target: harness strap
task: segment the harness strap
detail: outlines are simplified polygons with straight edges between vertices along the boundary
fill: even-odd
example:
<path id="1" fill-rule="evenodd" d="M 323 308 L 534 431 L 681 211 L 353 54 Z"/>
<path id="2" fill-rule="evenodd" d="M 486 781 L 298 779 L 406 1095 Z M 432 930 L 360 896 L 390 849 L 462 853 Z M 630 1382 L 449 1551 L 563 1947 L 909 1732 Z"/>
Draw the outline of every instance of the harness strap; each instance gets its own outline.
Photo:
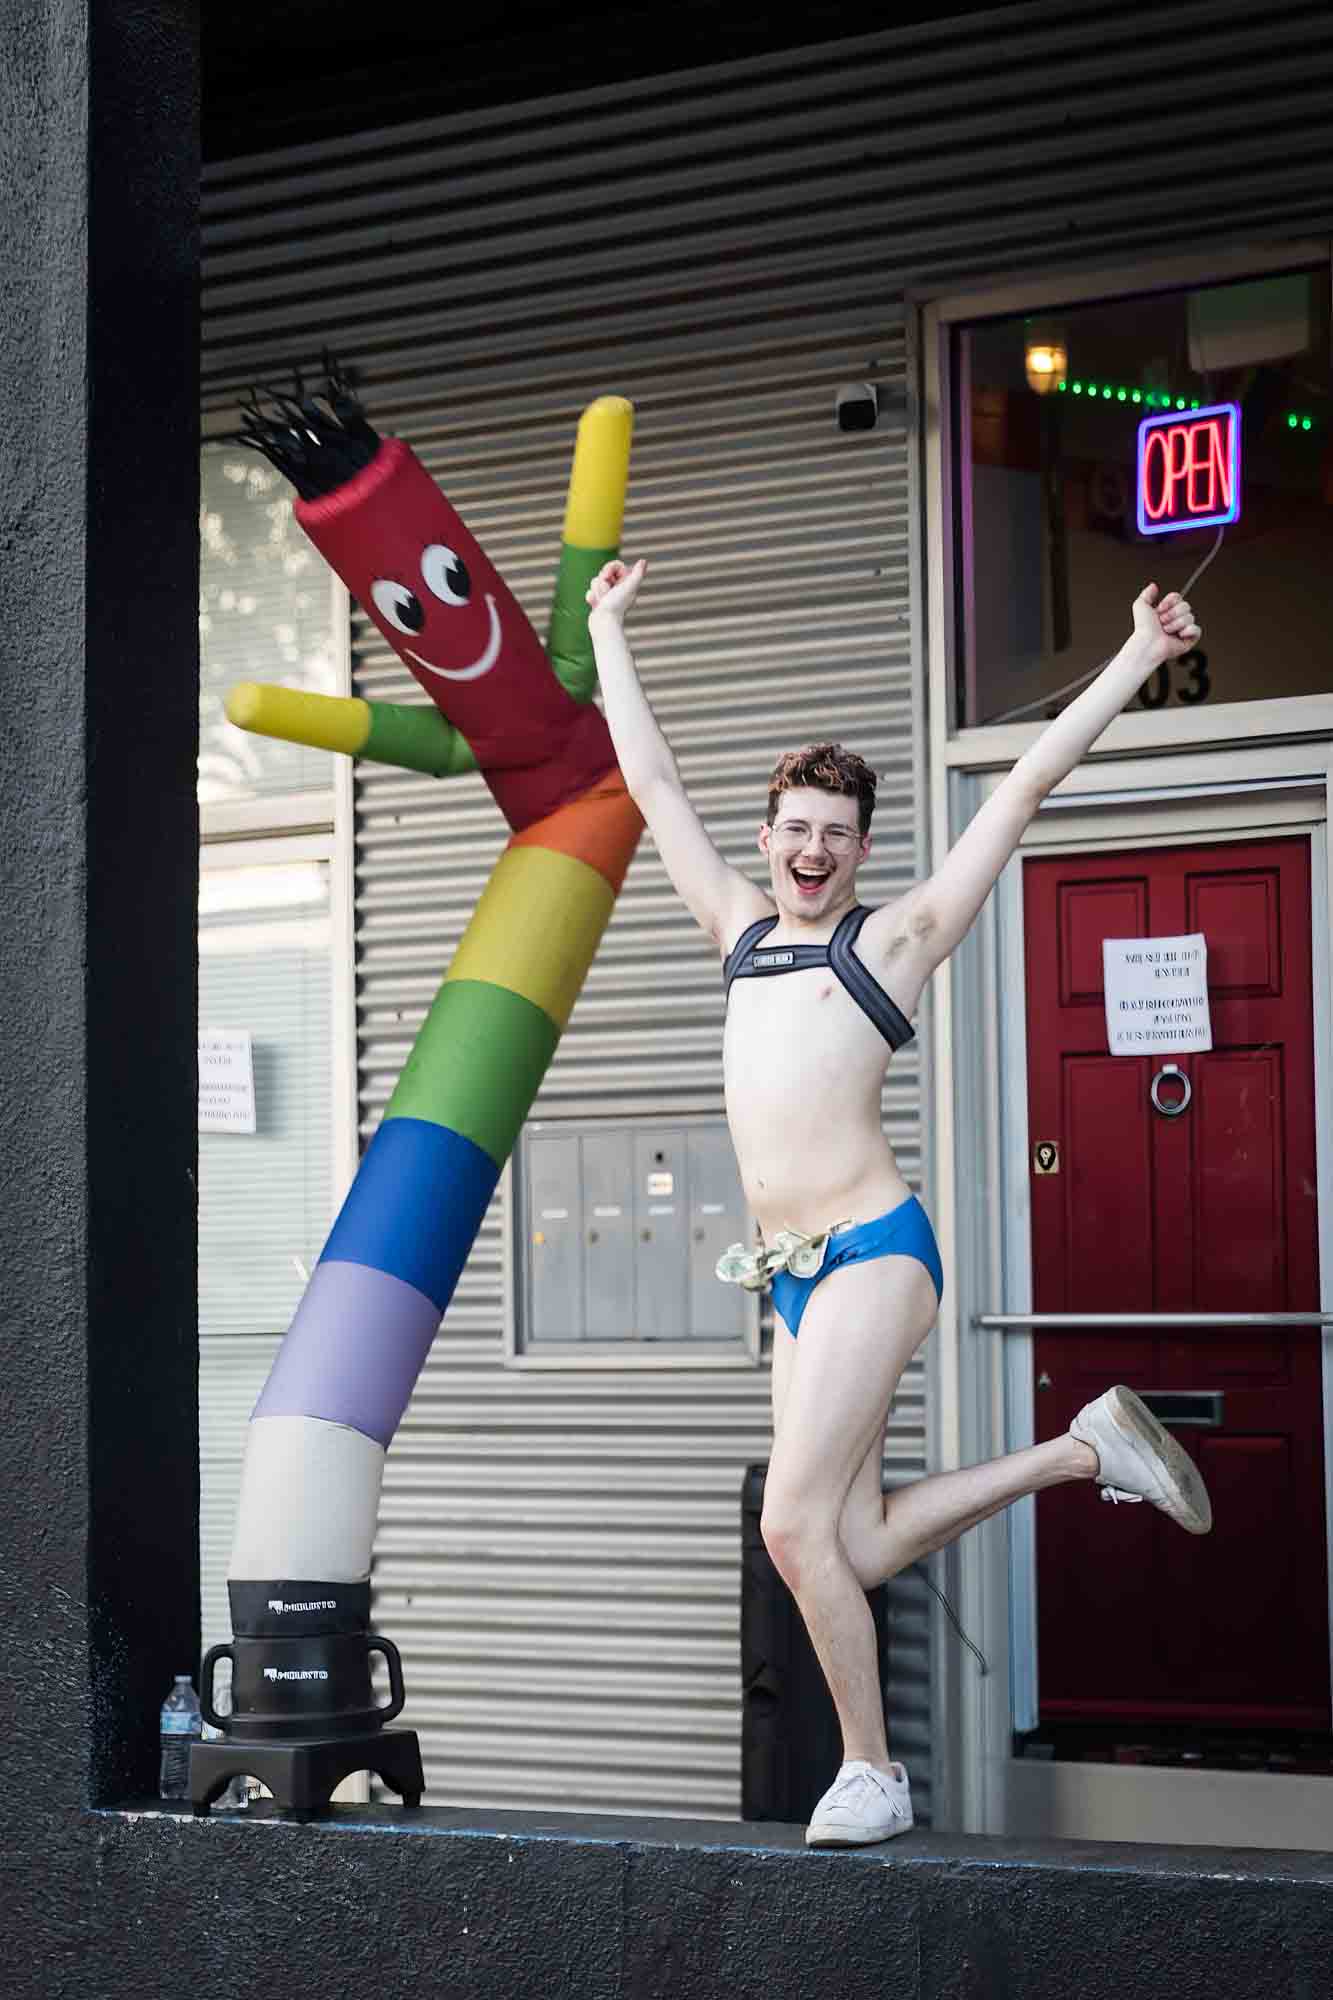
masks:
<path id="1" fill-rule="evenodd" d="M 914 1031 L 911 1024 L 852 949 L 853 943 L 870 911 L 864 906 L 855 909 L 840 923 L 828 945 L 828 963 L 841 983 L 895 1051 L 913 1038 Z"/>
<path id="2" fill-rule="evenodd" d="M 776 926 L 778 920 L 776 916 L 758 920 L 744 931 L 724 961 L 723 970 L 725 994 L 728 998 L 733 979 L 740 973 L 757 943 Z"/>
<path id="3" fill-rule="evenodd" d="M 871 910 L 865 906 L 855 906 L 841 921 L 827 945 L 790 945 L 762 952 L 758 947 L 779 922 L 776 916 L 757 920 L 743 932 L 723 964 L 725 996 L 729 998 L 731 985 L 737 977 L 771 976 L 795 970 L 828 967 L 894 1051 L 915 1037 L 912 1025 L 855 953 L 852 946 Z"/>

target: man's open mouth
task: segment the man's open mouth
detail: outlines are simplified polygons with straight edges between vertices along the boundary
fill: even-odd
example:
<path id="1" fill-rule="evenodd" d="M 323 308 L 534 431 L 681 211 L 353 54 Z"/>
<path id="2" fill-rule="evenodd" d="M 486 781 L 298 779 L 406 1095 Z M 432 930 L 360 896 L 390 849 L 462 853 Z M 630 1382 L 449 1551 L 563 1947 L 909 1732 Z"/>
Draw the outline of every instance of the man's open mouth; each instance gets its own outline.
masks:
<path id="1" fill-rule="evenodd" d="M 823 886 L 829 878 L 829 873 L 803 870 L 793 867 L 791 873 L 799 889 L 807 893 L 813 893 Z"/>

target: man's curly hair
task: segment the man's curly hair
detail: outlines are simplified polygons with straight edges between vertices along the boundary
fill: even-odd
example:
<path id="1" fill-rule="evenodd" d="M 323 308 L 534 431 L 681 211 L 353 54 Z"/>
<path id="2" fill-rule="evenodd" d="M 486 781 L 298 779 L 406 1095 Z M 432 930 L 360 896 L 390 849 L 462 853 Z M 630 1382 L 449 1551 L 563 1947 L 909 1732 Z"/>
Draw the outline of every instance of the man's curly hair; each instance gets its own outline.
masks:
<path id="1" fill-rule="evenodd" d="M 857 799 L 860 835 L 864 838 L 868 832 L 876 801 L 877 776 L 862 757 L 836 743 L 826 742 L 803 747 L 780 758 L 770 777 L 767 818 L 769 825 L 774 822 L 780 798 L 784 792 L 796 788 L 808 787 Z"/>

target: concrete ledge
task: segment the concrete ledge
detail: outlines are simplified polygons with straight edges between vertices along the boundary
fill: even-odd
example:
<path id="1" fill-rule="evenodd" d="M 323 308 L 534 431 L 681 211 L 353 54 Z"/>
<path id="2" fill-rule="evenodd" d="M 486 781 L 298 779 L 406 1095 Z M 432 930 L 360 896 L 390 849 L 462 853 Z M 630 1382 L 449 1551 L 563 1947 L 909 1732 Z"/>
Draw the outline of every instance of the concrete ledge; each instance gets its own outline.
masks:
<path id="1" fill-rule="evenodd" d="M 99 1979 L 86 1990 L 187 1994 L 194 2000 L 252 1990 L 258 1973 L 289 2000 L 372 1988 L 379 1995 L 611 2000 L 701 1996 L 922 2000 L 1057 2000 L 1194 2000 L 1313 2000 L 1328 1993 L 1333 1952 L 1333 1855 L 1314 1853 L 980 1839 L 918 1831 L 877 1849 L 810 1853 L 796 1827 L 618 1817 L 344 1806 L 315 1823 L 296 1824 L 271 1807 L 198 1821 L 156 1805 L 96 1814 L 97 1880 L 89 1885 L 83 1950 L 99 1953 Z"/>

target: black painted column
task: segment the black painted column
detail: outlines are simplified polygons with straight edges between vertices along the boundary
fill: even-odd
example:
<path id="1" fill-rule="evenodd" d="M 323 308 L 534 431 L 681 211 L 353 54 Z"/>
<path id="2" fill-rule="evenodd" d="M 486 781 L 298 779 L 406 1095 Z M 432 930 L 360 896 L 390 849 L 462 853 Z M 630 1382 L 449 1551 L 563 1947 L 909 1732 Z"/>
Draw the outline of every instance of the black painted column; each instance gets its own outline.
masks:
<path id="1" fill-rule="evenodd" d="M 197 9 L 186 0 L 4 0 L 0 36 L 0 604 L 0 1364 L 0 1500 L 8 1554 L 0 1570 L 0 1707 L 7 1716 L 9 1799 L 56 1811 L 156 1789 L 156 1708 L 174 1672 L 197 1669 L 198 1629 L 194 1111 L 197 660 Z"/>

